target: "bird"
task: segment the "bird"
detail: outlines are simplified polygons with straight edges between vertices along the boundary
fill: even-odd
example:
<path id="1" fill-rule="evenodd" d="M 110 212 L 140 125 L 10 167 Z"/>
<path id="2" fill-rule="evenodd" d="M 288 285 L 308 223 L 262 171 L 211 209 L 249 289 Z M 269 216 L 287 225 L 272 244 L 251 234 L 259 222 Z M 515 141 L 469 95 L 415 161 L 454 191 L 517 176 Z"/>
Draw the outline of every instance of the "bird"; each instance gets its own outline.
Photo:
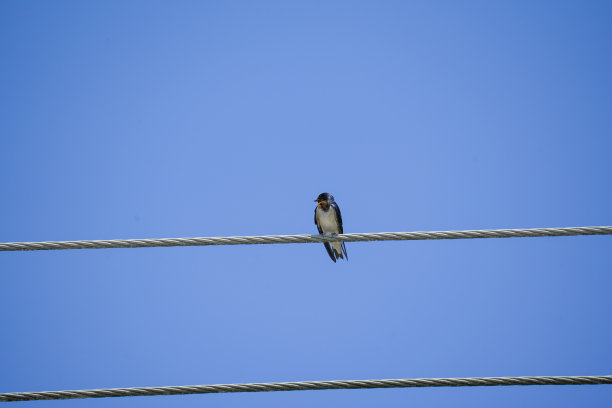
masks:
<path id="1" fill-rule="evenodd" d="M 320 234 L 331 234 L 329 235 L 343 234 L 343 227 L 340 209 L 332 194 L 325 192 L 319 195 L 314 201 L 318 203 L 315 209 L 314 221 Z M 326 242 L 324 244 L 326 250 L 334 264 L 338 258 L 348 260 L 347 250 L 344 242 L 339 241 L 330 243 Z"/>

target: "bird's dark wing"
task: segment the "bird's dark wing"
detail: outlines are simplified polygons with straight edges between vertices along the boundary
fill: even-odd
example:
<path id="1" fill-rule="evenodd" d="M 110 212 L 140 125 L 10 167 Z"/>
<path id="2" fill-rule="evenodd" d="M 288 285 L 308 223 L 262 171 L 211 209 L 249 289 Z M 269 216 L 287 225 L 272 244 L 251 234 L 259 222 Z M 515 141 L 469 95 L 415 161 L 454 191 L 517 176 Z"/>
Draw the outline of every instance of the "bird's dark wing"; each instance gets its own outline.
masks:
<path id="1" fill-rule="evenodd" d="M 324 242 L 324 245 L 327 252 L 331 259 L 336 263 L 336 258 L 334 253 L 332 250 L 331 246 L 328 242 Z M 316 214 L 316 209 L 315 207 L 315 212 L 314 221 L 317 226 L 319 234 L 323 234 L 323 232 L 317 221 Z"/>
<path id="2" fill-rule="evenodd" d="M 345 244 L 345 242 L 342 242 L 342 243 L 341 247 L 345 257 L 348 262 L 348 256 Z"/>
<path id="3" fill-rule="evenodd" d="M 334 202 L 330 203 L 331 204 L 329 205 L 333 207 L 335 211 L 336 219 L 339 231 L 339 234 L 343 234 L 343 229 L 341 213 L 338 205 Z"/>
<path id="4" fill-rule="evenodd" d="M 330 204 L 332 205 L 335 211 L 337 224 L 338 226 L 339 234 L 343 234 L 343 226 L 341 212 L 339 206 L 334 202 Z M 341 247 L 345 257 L 348 262 L 348 255 L 346 249 L 345 243 L 343 241 Z"/>

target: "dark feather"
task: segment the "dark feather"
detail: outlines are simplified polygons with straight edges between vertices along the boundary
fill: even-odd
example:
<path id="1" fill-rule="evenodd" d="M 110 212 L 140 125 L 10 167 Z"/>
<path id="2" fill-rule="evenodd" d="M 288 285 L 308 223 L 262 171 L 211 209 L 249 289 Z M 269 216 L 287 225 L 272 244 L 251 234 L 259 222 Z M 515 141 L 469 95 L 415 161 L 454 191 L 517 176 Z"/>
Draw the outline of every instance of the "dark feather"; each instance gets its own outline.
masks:
<path id="1" fill-rule="evenodd" d="M 334 208 L 336 216 L 336 220 L 338 225 L 339 230 L 339 234 L 343 234 L 343 227 L 342 218 L 339 206 L 334 202 L 330 203 L 330 205 Z M 346 259 L 348 262 L 348 256 L 345 244 L 346 243 L 342 242 L 342 252 L 343 252 Z M 340 257 L 342 257 L 342 254 L 340 254 Z"/>
<path id="2" fill-rule="evenodd" d="M 330 243 L 326 242 L 325 241 L 324 245 L 327 252 L 330 257 L 334 262 L 334 263 L 336 262 L 336 258 L 333 251 L 331 246 Z"/>
<path id="3" fill-rule="evenodd" d="M 339 229 L 339 234 L 343 234 L 343 229 L 341 213 L 339 207 L 335 202 L 331 202 L 330 205 L 330 206 L 334 208 L 336 217 L 336 219 Z"/>

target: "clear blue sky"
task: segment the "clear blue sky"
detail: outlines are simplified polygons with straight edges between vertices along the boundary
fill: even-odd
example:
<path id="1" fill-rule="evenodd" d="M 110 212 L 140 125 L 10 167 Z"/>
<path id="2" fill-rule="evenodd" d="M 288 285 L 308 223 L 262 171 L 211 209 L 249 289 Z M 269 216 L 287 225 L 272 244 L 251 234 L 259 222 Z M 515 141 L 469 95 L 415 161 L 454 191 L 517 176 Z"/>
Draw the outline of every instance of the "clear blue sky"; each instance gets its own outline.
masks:
<path id="1" fill-rule="evenodd" d="M 595 1 L 383 1 L 224 1 L 4 1 L 0 3 L 0 241 L 27 241 L 315 233 L 313 200 L 324 190 L 334 194 L 343 212 L 346 232 L 583 226 L 612 224 L 612 5 Z M 321 244 L 23 252 L 0 253 L 0 392 L 250 382 L 427 377 L 612 374 L 612 240 L 611 236 L 524 239 L 361 243 L 347 244 L 350 262 L 332 263 Z M 20 403 L 19 407 L 181 407 L 446 406 L 471 407 L 610 406 L 612 386 L 367 390 L 211 395 Z"/>

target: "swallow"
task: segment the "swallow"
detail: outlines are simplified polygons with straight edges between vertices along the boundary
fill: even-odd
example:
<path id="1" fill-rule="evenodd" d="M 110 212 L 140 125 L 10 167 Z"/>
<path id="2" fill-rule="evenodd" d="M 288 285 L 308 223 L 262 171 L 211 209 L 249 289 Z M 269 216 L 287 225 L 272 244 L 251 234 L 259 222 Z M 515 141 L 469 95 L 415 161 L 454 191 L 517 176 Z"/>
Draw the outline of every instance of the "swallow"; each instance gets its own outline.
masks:
<path id="1" fill-rule="evenodd" d="M 315 209 L 314 221 L 320 234 L 331 234 L 329 235 L 343 234 L 343 229 L 341 213 L 339 207 L 330 193 L 321 193 L 314 201 L 318 203 Z M 339 258 L 348 260 L 348 256 L 346 250 L 345 243 L 340 241 L 331 243 L 325 242 L 324 245 L 331 259 L 335 262 Z"/>

